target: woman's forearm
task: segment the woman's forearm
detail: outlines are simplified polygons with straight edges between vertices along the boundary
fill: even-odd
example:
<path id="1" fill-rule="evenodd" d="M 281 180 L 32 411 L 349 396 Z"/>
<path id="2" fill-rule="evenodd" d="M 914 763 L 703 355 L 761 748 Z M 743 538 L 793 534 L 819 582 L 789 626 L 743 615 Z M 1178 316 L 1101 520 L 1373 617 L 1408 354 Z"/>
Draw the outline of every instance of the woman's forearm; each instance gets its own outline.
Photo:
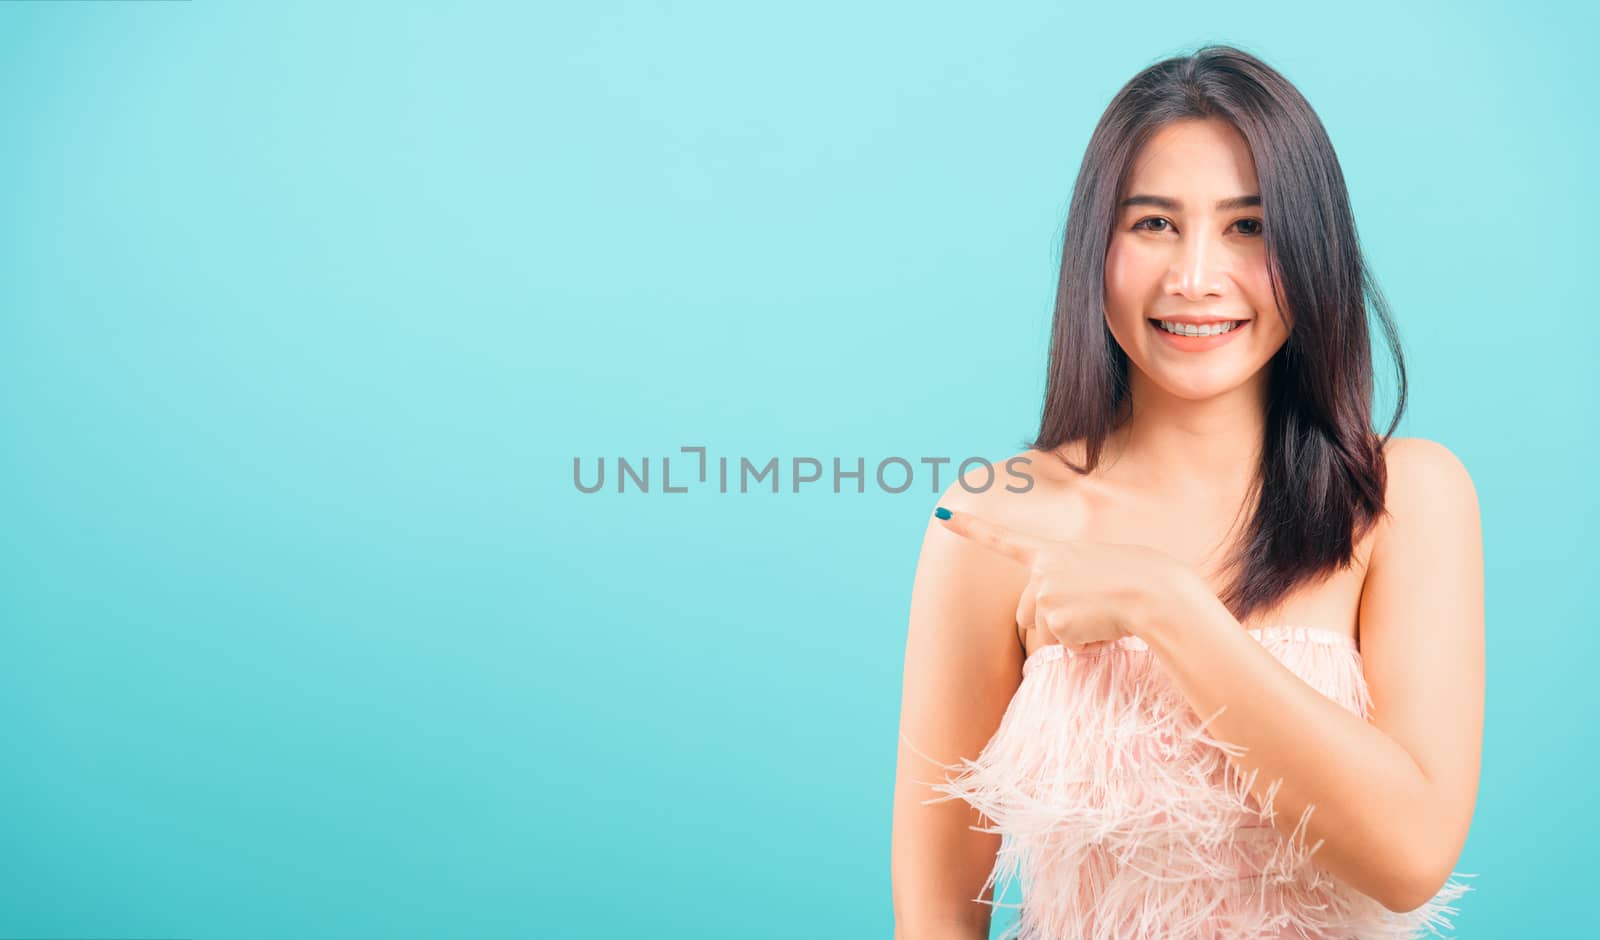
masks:
<path id="1" fill-rule="evenodd" d="M 1275 781 L 1281 781 L 1272 799 L 1273 825 L 1287 836 L 1293 833 L 1307 807 L 1312 807 L 1303 835 L 1309 848 L 1321 840 L 1314 864 L 1395 911 L 1411 910 L 1421 905 L 1442 886 L 1438 858 L 1449 843 L 1444 823 L 1432 809 L 1429 781 L 1408 752 L 1390 736 L 1303 681 L 1249 634 L 1218 599 L 1198 580 L 1169 592 L 1132 631 L 1146 641 L 1201 719 L 1213 718 L 1206 727 L 1211 737 L 1246 749 L 1228 761 L 1242 775 L 1256 774 L 1249 791 L 1261 802 Z"/>

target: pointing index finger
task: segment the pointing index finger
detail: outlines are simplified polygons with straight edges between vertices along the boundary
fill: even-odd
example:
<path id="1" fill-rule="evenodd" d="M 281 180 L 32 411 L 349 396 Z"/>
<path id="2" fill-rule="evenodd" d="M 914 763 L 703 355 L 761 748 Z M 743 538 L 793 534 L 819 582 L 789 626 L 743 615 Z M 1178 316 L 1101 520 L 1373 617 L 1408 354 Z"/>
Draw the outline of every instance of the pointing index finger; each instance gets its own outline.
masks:
<path id="1" fill-rule="evenodd" d="M 941 506 L 936 509 L 935 516 L 943 522 L 946 528 L 964 537 L 1023 564 L 1032 564 L 1034 557 L 1033 539 L 998 524 L 967 513 L 957 513 Z"/>

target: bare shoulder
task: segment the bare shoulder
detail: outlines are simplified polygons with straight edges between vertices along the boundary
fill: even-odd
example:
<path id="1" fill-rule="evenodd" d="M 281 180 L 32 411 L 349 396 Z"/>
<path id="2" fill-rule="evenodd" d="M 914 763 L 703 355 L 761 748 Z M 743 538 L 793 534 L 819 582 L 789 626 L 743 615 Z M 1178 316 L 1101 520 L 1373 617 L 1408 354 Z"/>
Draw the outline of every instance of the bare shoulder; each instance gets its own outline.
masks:
<path id="1" fill-rule="evenodd" d="M 1384 448 L 1388 474 L 1386 501 L 1391 511 L 1477 512 L 1477 490 L 1466 467 L 1459 457 L 1445 445 L 1428 438 L 1392 438 Z"/>
<path id="2" fill-rule="evenodd" d="M 1030 449 L 988 463 L 993 472 L 981 466 L 972 468 L 944 490 L 938 504 L 955 511 L 973 514 L 1024 533 L 1040 535 L 1061 534 L 1058 520 L 1064 515 L 1071 515 L 1080 479 L 1056 454 Z M 1082 457 L 1068 455 L 1077 463 Z"/>
<path id="3" fill-rule="evenodd" d="M 1480 521 L 1476 487 L 1463 461 L 1445 445 L 1428 438 L 1391 438 L 1384 448 L 1387 476 L 1385 500 L 1386 515 L 1375 551 L 1374 561 L 1381 554 L 1384 542 L 1397 539 L 1411 548 L 1430 542 L 1460 537 L 1477 537 Z"/>
<path id="4" fill-rule="evenodd" d="M 1020 564 L 952 532 L 936 520 L 929 506 L 913 601 L 913 629 L 946 635 L 959 631 L 963 638 L 952 642 L 969 656 L 983 656 L 1003 670 L 1020 669 L 1021 642 L 1016 631 L 1015 610 L 1030 573 Z M 1061 488 L 1065 483 L 1058 458 L 1032 450 L 971 465 L 943 490 L 935 505 L 990 521 L 1024 534 L 1050 535 L 1052 512 L 1059 512 Z"/>
<path id="5" fill-rule="evenodd" d="M 1397 462 L 1409 471 L 1438 475 L 1453 475 L 1470 483 L 1465 465 L 1456 454 L 1443 444 L 1426 438 L 1409 437 L 1405 438 L 1391 438 L 1383 450 L 1392 470 Z"/>

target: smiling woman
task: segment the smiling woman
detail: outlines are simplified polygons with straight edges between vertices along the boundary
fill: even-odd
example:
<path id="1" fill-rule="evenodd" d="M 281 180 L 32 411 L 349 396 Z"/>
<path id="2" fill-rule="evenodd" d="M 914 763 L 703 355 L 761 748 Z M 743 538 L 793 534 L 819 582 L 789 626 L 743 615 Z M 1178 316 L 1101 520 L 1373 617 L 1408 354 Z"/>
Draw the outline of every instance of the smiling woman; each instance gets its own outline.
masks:
<path id="1" fill-rule="evenodd" d="M 894 807 L 892 877 L 897 937 L 988 937 L 991 908 L 1019 881 L 1023 899 L 1010 937 L 1201 940 L 1413 937 L 1446 926 L 1467 886 L 1450 878 L 1466 839 L 1479 781 L 1484 698 L 1482 545 L 1476 489 L 1451 451 L 1427 439 L 1391 439 L 1405 405 L 1405 374 L 1389 312 L 1360 253 L 1337 156 L 1312 108 L 1281 74 L 1240 49 L 1214 45 L 1146 68 L 1117 94 L 1089 140 L 1067 219 L 1042 421 L 1026 452 L 1037 484 L 1023 493 L 950 486 L 925 534 L 911 598 Z M 1372 426 L 1371 314 L 1394 350 L 1400 393 L 1393 420 L 1381 437 Z"/>
<path id="2" fill-rule="evenodd" d="M 1275 296 L 1254 158 L 1246 138 L 1225 119 L 1178 119 L 1156 130 L 1131 166 L 1126 188 L 1132 193 L 1119 201 L 1104 264 L 1106 324 L 1119 350 L 1136 365 L 1138 373 L 1155 377 L 1179 396 L 1192 399 L 1212 396 L 1241 377 L 1260 387 L 1270 378 L 1263 369 L 1289 338 L 1290 328 L 1284 307 Z M 1198 359 L 1187 354 L 1226 349 Z M 1211 202 L 1211 191 L 1243 195 L 1226 195 Z"/>

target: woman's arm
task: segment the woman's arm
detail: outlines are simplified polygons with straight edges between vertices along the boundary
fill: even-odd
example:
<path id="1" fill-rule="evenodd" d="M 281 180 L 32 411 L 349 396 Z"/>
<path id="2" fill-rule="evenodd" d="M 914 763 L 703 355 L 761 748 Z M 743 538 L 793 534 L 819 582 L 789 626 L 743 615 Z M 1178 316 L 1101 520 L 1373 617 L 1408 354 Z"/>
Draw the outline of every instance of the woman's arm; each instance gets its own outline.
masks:
<path id="1" fill-rule="evenodd" d="M 992 908 L 978 899 L 996 859 L 1001 836 L 969 828 L 986 824 L 975 809 L 958 799 L 926 805 L 921 802 L 941 796 L 926 783 L 944 781 L 942 770 L 916 752 L 949 764 L 978 755 L 996 729 L 1021 679 L 1022 653 L 1015 622 L 1017 598 L 1026 576 L 1017 566 L 968 541 L 949 537 L 932 521 L 924 538 L 913 585 L 905 661 L 893 811 L 891 873 L 895 936 L 901 940 L 988 937 Z M 984 500 L 954 485 L 942 496 L 942 504 L 968 508 Z"/>
<path id="2" fill-rule="evenodd" d="M 1202 718 L 1222 712 L 1207 728 L 1213 737 L 1248 749 L 1230 761 L 1244 773 L 1258 772 L 1253 792 L 1259 801 L 1275 779 L 1283 781 L 1273 800 L 1276 828 L 1290 835 L 1308 804 L 1314 806 L 1305 831 L 1308 846 L 1323 840 L 1314 863 L 1394 911 L 1413 911 L 1443 887 L 1465 843 L 1476 799 L 1480 771 L 1485 679 L 1482 542 L 1476 491 L 1465 469 L 1449 450 L 1429 440 L 1392 441 L 1388 454 L 1388 529 L 1377 536 L 1360 603 L 1361 652 L 1375 711 L 1369 724 L 1310 687 L 1253 639 L 1198 577 L 1164 592 L 1170 601 L 1132 631 L 1147 641 Z"/>

